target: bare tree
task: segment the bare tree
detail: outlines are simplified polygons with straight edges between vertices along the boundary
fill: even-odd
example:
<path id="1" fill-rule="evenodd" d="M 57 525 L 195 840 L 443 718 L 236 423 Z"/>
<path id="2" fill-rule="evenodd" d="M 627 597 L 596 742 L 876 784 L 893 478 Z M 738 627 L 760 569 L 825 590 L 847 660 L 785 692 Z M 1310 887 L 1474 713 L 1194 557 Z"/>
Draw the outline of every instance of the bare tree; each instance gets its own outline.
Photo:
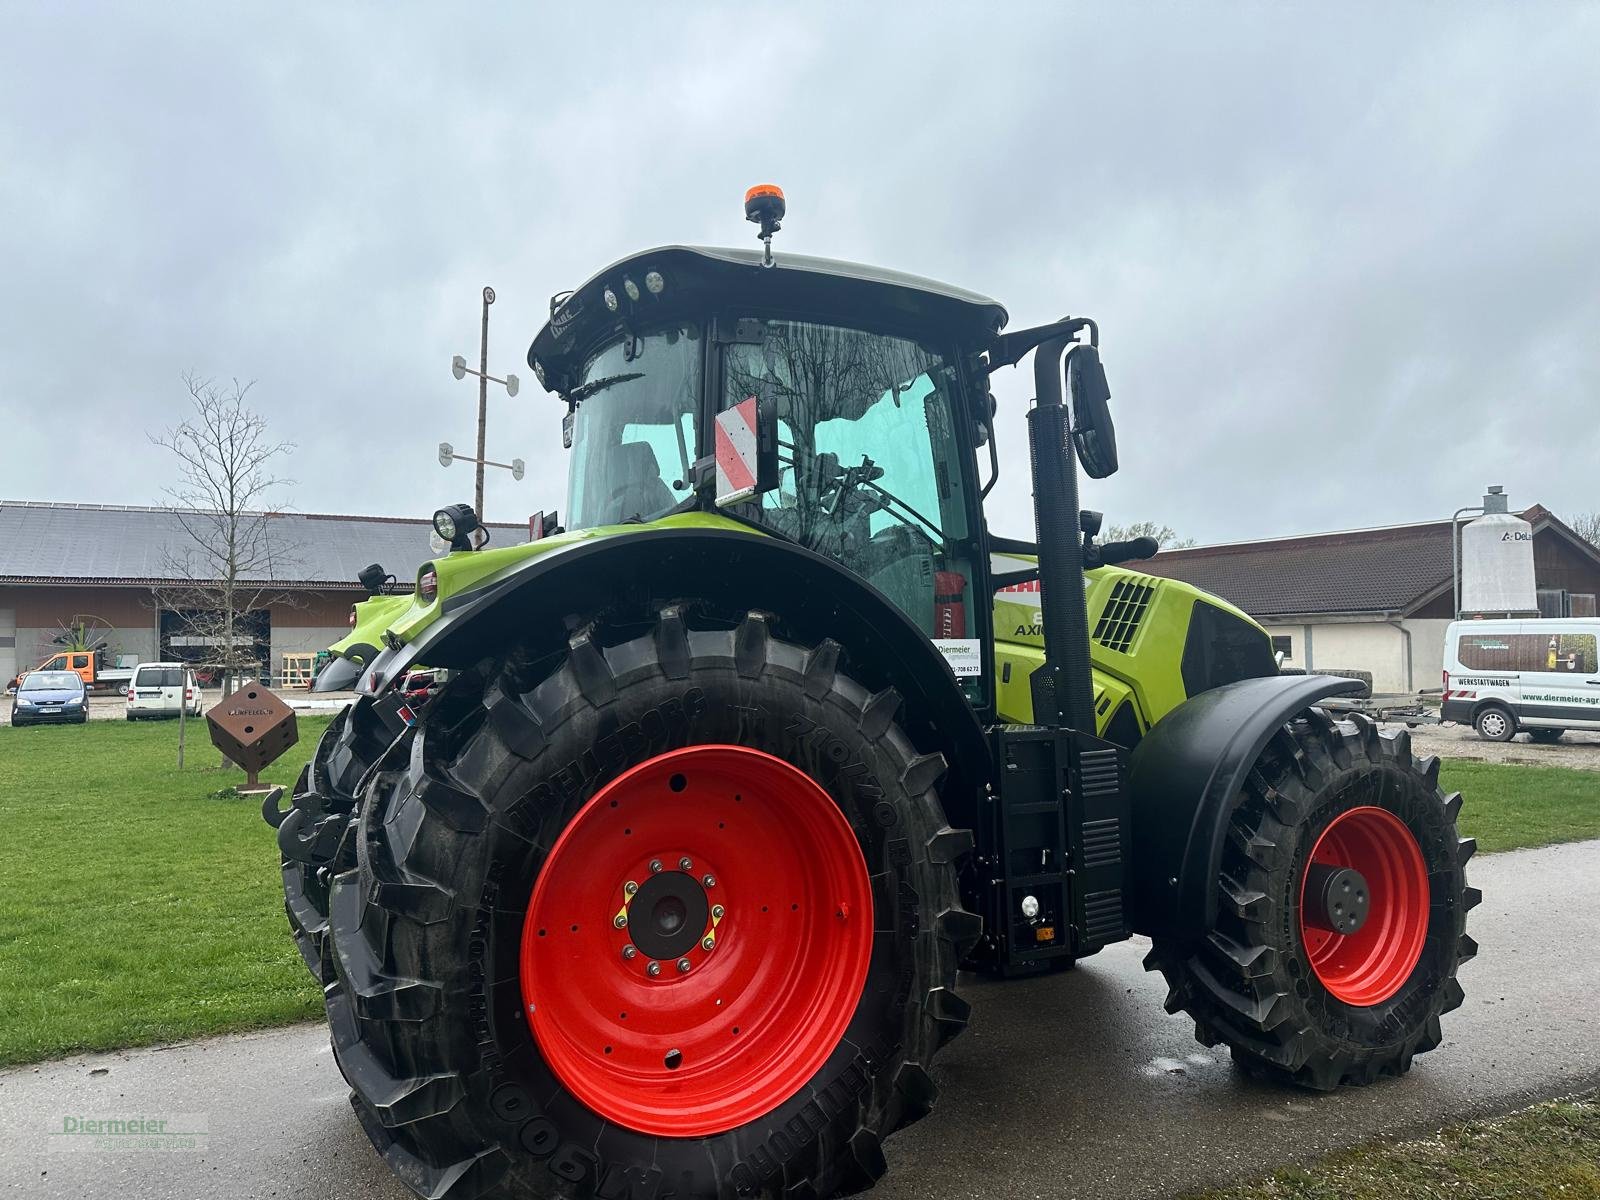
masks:
<path id="1" fill-rule="evenodd" d="M 1593 545 L 1600 547 L 1600 511 L 1593 511 L 1579 514 L 1570 522 L 1570 527 L 1581 537 Z"/>
<path id="2" fill-rule="evenodd" d="M 1168 526 L 1151 521 L 1142 521 L 1124 525 L 1111 525 L 1105 533 L 1103 541 L 1126 541 L 1141 537 L 1152 537 L 1162 549 L 1182 549 L 1195 546 L 1196 542 L 1193 538 L 1179 539 L 1175 530 Z"/>
<path id="3" fill-rule="evenodd" d="M 273 474 L 273 462 L 293 449 L 292 444 L 272 441 L 265 418 L 246 404 L 252 384 L 222 386 L 189 373 L 183 379 L 194 408 L 190 418 L 158 435 L 150 435 L 152 442 L 171 451 L 178 462 L 177 482 L 165 490 L 175 503 L 173 515 L 184 536 L 165 552 L 163 575 L 176 582 L 157 590 L 157 603 L 176 614 L 187 645 L 203 648 L 202 663 L 219 671 L 225 693 L 237 675 L 259 669 L 255 616 L 273 605 L 292 602 L 279 584 L 296 566 L 283 540 L 274 537 L 277 491 L 290 482 Z"/>

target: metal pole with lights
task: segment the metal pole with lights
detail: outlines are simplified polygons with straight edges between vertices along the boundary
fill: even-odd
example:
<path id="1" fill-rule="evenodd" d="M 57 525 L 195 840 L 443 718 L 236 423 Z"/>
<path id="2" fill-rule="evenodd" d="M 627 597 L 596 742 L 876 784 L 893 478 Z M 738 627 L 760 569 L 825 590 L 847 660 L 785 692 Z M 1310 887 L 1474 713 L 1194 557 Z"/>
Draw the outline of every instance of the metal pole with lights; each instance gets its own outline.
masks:
<path id="1" fill-rule="evenodd" d="M 517 376 L 509 373 L 503 378 L 488 374 L 487 348 L 489 309 L 496 299 L 493 287 L 485 286 L 482 292 L 482 308 L 479 370 L 474 371 L 468 367 L 463 356 L 455 355 L 452 360 L 452 373 L 458 381 L 470 373 L 479 379 L 479 389 L 476 458 L 452 454 L 447 443 L 441 443 L 440 462 L 447 467 L 453 459 L 476 462 L 475 495 L 475 509 L 481 520 L 484 506 L 484 468 L 487 464 L 512 469 L 515 478 L 522 479 L 521 460 L 513 460 L 515 466 L 490 462 L 486 458 L 487 384 L 492 381 L 503 385 L 510 397 L 516 397 L 519 387 Z"/>

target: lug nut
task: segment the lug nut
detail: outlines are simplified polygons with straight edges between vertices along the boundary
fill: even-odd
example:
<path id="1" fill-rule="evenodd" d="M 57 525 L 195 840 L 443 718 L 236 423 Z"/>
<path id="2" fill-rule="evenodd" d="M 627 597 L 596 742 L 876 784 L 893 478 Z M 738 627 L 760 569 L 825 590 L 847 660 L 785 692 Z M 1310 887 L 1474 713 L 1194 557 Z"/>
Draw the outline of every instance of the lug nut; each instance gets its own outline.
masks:
<path id="1" fill-rule="evenodd" d="M 687 958 L 680 958 L 677 963 L 677 968 L 680 973 L 686 973 L 690 971 L 691 967 L 691 961 Z"/>
<path id="2" fill-rule="evenodd" d="M 629 880 L 624 885 L 624 891 L 625 895 L 632 896 L 638 891 L 638 885 L 635 881 Z"/>
<path id="3" fill-rule="evenodd" d="M 706 874 L 702 880 L 703 886 L 707 888 L 712 888 L 717 884 L 714 876 L 710 874 Z"/>
<path id="4" fill-rule="evenodd" d="M 618 913 L 614 918 L 614 926 L 619 929 L 625 927 L 628 922 L 626 913 Z"/>
<path id="5" fill-rule="evenodd" d="M 715 942 L 714 936 L 708 934 L 703 939 L 701 944 L 704 950 L 710 951 L 714 948 Z"/>
<path id="6" fill-rule="evenodd" d="M 659 859 L 654 859 L 649 864 L 649 869 L 653 874 L 658 873 L 663 869 L 663 865 Z"/>
<path id="7" fill-rule="evenodd" d="M 659 976 L 661 969 L 659 962 L 652 961 L 648 964 L 646 969 L 649 976 L 654 977 Z"/>
<path id="8" fill-rule="evenodd" d="M 622 952 L 622 956 L 624 960 L 631 960 L 635 958 L 637 954 L 637 950 L 634 945 L 630 944 L 623 947 Z"/>
<path id="9" fill-rule="evenodd" d="M 720 904 L 712 906 L 711 913 L 714 919 L 720 920 L 724 916 L 725 910 Z"/>
<path id="10" fill-rule="evenodd" d="M 685 856 L 680 858 L 678 865 L 680 869 L 686 872 L 692 869 L 692 862 L 689 857 Z"/>

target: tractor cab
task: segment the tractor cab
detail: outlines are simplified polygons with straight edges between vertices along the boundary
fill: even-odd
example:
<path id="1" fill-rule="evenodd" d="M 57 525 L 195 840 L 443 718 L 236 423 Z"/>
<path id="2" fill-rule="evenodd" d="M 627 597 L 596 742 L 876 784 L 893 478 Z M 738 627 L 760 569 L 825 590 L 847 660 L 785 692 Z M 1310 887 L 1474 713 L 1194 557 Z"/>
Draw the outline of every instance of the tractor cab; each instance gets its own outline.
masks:
<path id="1" fill-rule="evenodd" d="M 780 255 L 767 267 L 760 252 L 679 246 L 646 251 L 613 265 L 559 301 L 528 355 L 537 377 L 567 403 L 566 440 L 572 451 L 567 512 L 571 529 L 652 521 L 675 512 L 714 509 L 843 564 L 891 599 L 930 639 L 950 641 L 984 638 L 975 600 L 987 569 L 974 448 L 987 438 L 988 391 L 980 355 L 1007 316 L 995 301 L 932 281 L 827 259 Z M 763 485 L 731 503 L 714 488 L 718 420 L 754 398 L 772 448 Z"/>

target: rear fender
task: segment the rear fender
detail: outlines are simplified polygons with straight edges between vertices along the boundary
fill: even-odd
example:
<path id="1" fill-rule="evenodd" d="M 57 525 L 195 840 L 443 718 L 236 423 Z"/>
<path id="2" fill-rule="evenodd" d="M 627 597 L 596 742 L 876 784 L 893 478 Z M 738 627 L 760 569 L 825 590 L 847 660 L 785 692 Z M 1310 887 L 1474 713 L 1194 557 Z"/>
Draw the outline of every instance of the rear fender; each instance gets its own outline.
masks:
<path id="1" fill-rule="evenodd" d="M 1360 690 L 1362 681 L 1326 675 L 1252 677 L 1192 696 L 1160 720 L 1140 742 L 1131 755 L 1130 784 L 1133 866 L 1129 905 L 1131 927 L 1139 934 L 1197 940 L 1215 921 L 1218 904 L 1217 880 L 1231 811 L 1252 766 L 1276 730 L 1297 713 L 1327 697 Z"/>
<path id="2" fill-rule="evenodd" d="M 878 590 L 836 562 L 788 542 L 743 531 L 682 527 L 640 531 L 578 541 L 527 561 L 512 574 L 486 587 L 445 598 L 442 614 L 406 646 L 381 653 L 364 674 L 359 690 L 381 692 L 416 664 L 457 669 L 470 667 L 524 640 L 560 649 L 572 631 L 609 612 L 651 612 L 665 603 L 701 598 L 718 604 L 771 612 L 780 628 L 814 642 L 830 636 L 846 648 L 852 671 L 865 686 L 897 688 L 904 702 L 899 720 L 921 753 L 943 753 L 950 769 L 940 790 L 952 823 L 970 827 L 975 819 L 976 798 L 989 775 L 989 752 L 979 723 L 949 667 L 927 636 Z"/>

